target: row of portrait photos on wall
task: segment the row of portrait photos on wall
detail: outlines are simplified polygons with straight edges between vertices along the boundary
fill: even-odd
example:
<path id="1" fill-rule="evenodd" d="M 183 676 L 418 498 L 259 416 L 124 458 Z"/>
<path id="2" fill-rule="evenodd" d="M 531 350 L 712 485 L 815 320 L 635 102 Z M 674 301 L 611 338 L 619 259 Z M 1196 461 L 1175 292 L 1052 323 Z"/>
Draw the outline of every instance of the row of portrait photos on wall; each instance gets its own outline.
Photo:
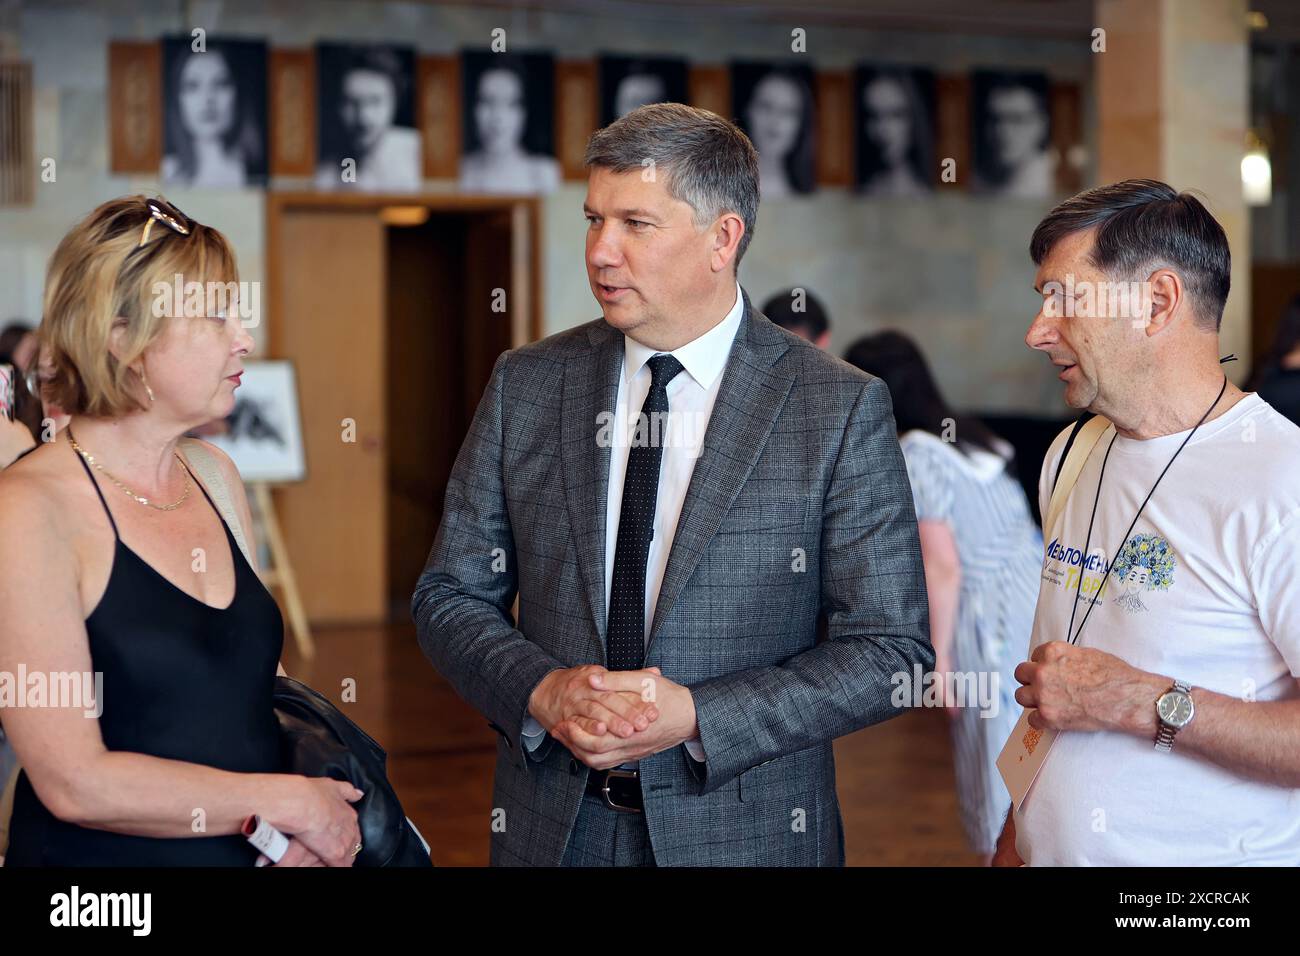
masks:
<path id="1" fill-rule="evenodd" d="M 209 188 L 264 185 L 268 173 L 267 43 L 257 40 L 209 37 L 199 51 L 188 35 L 162 39 L 163 146 L 161 175 L 164 183 Z M 421 136 L 416 127 L 415 49 L 400 45 L 319 43 L 316 48 L 316 188 L 418 192 L 422 183 Z M 550 192 L 562 177 L 555 153 L 555 59 L 550 53 L 461 52 L 459 188 L 464 192 L 527 194 Z M 913 66 L 863 64 L 854 71 L 851 92 L 854 181 L 857 191 L 870 196 L 922 196 L 934 190 L 941 177 L 942 158 L 937 155 L 937 104 L 935 71 Z M 1050 196 L 1058 157 L 1053 149 L 1048 76 L 1042 72 L 975 70 L 970 77 L 970 185 L 975 191 L 1027 198 Z M 733 117 L 752 139 L 759 156 L 761 193 L 766 198 L 812 193 L 816 186 L 816 83 L 811 65 L 774 62 L 734 62 L 729 69 Z M 688 62 L 679 58 L 606 55 L 598 59 L 598 116 L 602 126 L 643 104 L 688 101 Z"/>

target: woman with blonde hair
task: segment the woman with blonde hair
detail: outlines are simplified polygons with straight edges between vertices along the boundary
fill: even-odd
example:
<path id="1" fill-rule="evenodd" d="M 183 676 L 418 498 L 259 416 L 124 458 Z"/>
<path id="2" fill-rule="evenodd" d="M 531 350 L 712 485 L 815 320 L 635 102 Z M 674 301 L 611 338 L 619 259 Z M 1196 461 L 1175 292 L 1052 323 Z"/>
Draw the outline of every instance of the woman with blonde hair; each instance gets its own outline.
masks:
<path id="1" fill-rule="evenodd" d="M 240 834 L 242 821 L 254 813 L 292 837 L 282 865 L 350 865 L 361 843 L 353 802 L 362 794 L 346 782 L 280 773 L 279 729 L 271 701 L 284 634 L 280 613 L 187 458 L 213 458 L 245 529 L 251 522 L 235 466 L 218 449 L 183 437 L 190 428 L 229 414 L 250 340 L 232 303 L 195 310 L 159 295 L 179 277 L 207 289 L 238 282 L 234 254 L 224 236 L 160 199 L 133 196 L 104 203 L 65 236 L 49 263 L 40 336 L 50 364 L 41 386 L 46 398 L 71 415 L 67 426 L 0 476 L 0 672 L 23 673 L 50 688 L 94 675 L 94 700 L 31 699 L 4 711 L 4 724 L 23 768 L 16 791 L 6 865 L 254 865 L 259 855 Z"/>

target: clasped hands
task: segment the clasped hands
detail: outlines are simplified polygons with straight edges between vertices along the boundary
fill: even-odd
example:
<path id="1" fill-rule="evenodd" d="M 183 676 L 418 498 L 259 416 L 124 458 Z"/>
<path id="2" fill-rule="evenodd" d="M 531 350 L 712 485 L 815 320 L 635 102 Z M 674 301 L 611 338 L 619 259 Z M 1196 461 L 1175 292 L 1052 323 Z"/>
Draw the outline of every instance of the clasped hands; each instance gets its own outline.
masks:
<path id="1" fill-rule="evenodd" d="M 592 664 L 552 671 L 535 688 L 529 700 L 529 711 L 551 735 L 586 765 L 602 771 L 670 748 L 698 736 L 695 706 L 689 689 L 662 676 L 659 668 L 611 671 L 600 665 Z"/>

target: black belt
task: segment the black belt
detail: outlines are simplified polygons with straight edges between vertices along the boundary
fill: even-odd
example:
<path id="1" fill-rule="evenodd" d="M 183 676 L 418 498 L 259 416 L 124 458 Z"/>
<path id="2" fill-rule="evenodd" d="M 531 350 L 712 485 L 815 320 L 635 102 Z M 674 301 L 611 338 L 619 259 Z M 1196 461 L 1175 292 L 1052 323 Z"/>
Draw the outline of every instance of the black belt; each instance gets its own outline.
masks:
<path id="1" fill-rule="evenodd" d="M 634 769 L 613 768 L 606 770 L 590 770 L 585 791 L 602 798 L 606 806 L 622 812 L 643 813 L 643 802 L 638 770 Z"/>

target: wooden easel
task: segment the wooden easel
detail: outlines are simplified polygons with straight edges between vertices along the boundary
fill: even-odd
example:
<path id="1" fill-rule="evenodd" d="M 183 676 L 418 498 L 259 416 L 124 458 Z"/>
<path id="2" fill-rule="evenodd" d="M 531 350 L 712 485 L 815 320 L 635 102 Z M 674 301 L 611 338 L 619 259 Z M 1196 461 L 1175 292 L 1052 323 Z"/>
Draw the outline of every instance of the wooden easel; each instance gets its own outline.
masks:
<path id="1" fill-rule="evenodd" d="M 289 556 L 276 516 L 270 484 L 264 481 L 250 482 L 257 508 L 255 519 L 260 536 L 265 535 L 271 558 L 261 576 L 264 584 L 269 588 L 278 588 L 281 592 L 287 609 L 291 630 L 300 653 L 306 659 L 314 658 L 315 651 L 314 643 Z"/>

